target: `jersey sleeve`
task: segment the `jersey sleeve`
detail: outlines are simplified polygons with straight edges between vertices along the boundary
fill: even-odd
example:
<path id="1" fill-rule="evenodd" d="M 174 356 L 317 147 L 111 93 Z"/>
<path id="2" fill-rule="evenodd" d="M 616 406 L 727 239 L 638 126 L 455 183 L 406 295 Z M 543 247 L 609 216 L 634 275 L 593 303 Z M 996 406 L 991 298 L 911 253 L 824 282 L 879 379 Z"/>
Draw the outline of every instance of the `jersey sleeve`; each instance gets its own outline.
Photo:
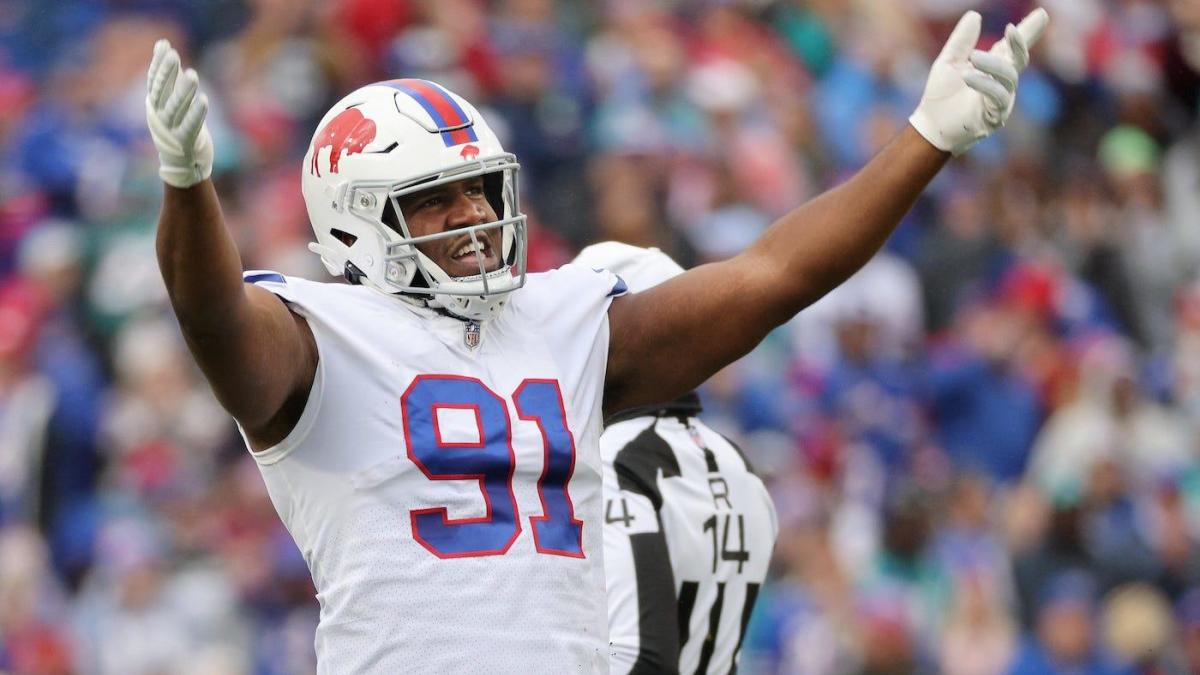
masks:
<path id="1" fill-rule="evenodd" d="M 612 299 L 628 293 L 628 285 L 621 277 L 606 269 L 598 269 L 571 263 L 546 273 L 530 275 L 531 280 L 528 286 L 527 305 L 542 308 L 542 313 L 548 315 L 573 309 L 585 314 L 606 310 Z"/>
<path id="2" fill-rule="evenodd" d="M 595 284 L 597 288 L 604 291 L 604 296 L 609 299 L 619 297 L 629 292 L 628 284 L 618 275 L 604 268 L 596 268 L 570 263 L 558 268 L 563 274 L 577 277 L 584 283 Z M 588 275 L 586 271 L 590 271 L 593 275 Z"/>
<path id="3" fill-rule="evenodd" d="M 307 319 L 316 339 L 319 351 L 322 341 L 320 333 L 324 330 L 324 324 L 328 323 L 330 318 L 326 316 L 330 302 L 328 292 L 322 293 L 322 288 L 337 285 L 313 283 L 302 278 L 288 276 L 269 270 L 252 270 L 243 272 L 243 281 L 267 290 L 281 299 L 292 312 Z M 333 297 L 333 303 L 337 303 L 337 298 Z"/>
<path id="4" fill-rule="evenodd" d="M 269 291 L 282 299 L 290 305 L 299 304 L 294 285 L 289 283 L 289 278 L 280 273 L 268 270 L 250 270 L 242 273 L 244 283 L 255 285 Z"/>
<path id="5" fill-rule="evenodd" d="M 252 456 L 259 465 L 266 467 L 277 463 L 287 457 L 308 434 L 314 424 L 321 405 L 325 387 L 325 359 L 323 355 L 318 360 L 313 382 L 303 410 L 295 426 L 280 442 L 266 449 L 251 452 Z M 243 272 L 243 281 L 265 289 L 283 300 L 291 311 L 307 318 L 311 315 L 306 311 L 302 293 L 295 280 L 272 270 L 251 270 Z M 309 325 L 312 330 L 320 353 L 322 340 L 319 325 L 310 320 Z M 236 423 L 248 449 L 252 447 L 249 438 L 241 424 Z"/>

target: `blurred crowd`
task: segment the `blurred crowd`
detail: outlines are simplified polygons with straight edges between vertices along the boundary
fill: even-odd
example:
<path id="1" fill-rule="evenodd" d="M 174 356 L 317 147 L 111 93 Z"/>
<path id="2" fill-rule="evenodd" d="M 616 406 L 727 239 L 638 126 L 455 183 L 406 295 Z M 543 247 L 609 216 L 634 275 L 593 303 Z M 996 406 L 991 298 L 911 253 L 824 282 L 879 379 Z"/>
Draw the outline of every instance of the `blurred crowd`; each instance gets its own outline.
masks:
<path id="1" fill-rule="evenodd" d="M 776 217 L 850 175 L 904 125 L 944 36 L 966 8 L 984 12 L 984 47 L 1033 6 L 1029 0 L 60 0 L 0 0 L 0 673 L 125 675 L 286 675 L 311 672 L 316 606 L 307 569 L 270 504 L 255 466 L 194 366 L 169 312 L 152 250 L 161 186 L 143 118 L 144 76 L 154 40 L 166 35 L 201 73 L 216 147 L 215 180 L 246 266 L 322 279 L 299 189 L 301 160 L 317 121 L 338 96 L 368 81 L 403 76 L 437 80 L 476 102 L 520 161 L 534 271 L 559 266 L 584 244 L 609 239 L 661 247 L 687 265 L 725 258 L 744 248 Z M 707 420 L 740 442 L 770 484 L 783 532 L 744 647 L 743 673 L 988 675 L 1200 673 L 1200 3 L 1193 0 L 1042 0 L 1053 20 L 1025 76 L 1009 127 L 948 167 L 869 266 L 703 388 Z"/>

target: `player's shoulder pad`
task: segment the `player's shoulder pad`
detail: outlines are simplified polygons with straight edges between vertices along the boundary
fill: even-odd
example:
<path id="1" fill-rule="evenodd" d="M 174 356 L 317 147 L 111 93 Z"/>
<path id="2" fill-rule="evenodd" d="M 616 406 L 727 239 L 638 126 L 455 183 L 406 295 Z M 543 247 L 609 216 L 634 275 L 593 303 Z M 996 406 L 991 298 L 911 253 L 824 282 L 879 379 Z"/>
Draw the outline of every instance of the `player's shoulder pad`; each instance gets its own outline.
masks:
<path id="1" fill-rule="evenodd" d="M 546 272 L 530 274 L 524 288 L 513 296 L 512 305 L 519 312 L 539 320 L 552 318 L 556 321 L 573 321 L 569 318 L 590 315 L 598 308 L 606 308 L 609 301 L 627 291 L 626 284 L 608 270 L 595 271 L 590 267 L 570 263 Z"/>
<path id="2" fill-rule="evenodd" d="M 580 278 L 585 283 L 603 284 L 607 287 L 606 297 L 618 297 L 629 292 L 628 285 L 620 276 L 604 268 L 598 268 L 572 263 L 567 263 L 553 271 L 560 274 Z"/>

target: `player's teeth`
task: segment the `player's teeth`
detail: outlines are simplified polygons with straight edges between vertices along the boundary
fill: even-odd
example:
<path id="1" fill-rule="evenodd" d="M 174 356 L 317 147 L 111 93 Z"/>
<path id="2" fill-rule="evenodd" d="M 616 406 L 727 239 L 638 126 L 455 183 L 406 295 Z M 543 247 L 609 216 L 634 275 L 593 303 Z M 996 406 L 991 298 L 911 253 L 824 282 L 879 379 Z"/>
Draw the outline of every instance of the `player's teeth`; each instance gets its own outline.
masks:
<path id="1" fill-rule="evenodd" d="M 456 251 L 453 257 L 458 258 L 473 252 L 485 250 L 482 243 L 470 243 L 465 245 Z"/>

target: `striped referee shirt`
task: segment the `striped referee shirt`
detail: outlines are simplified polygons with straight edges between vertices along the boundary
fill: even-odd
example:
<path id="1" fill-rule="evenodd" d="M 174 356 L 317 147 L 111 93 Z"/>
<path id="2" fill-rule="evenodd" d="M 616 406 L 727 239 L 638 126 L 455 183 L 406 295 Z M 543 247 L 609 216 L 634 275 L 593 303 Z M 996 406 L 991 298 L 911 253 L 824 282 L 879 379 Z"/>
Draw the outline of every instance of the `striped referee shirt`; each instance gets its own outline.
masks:
<path id="1" fill-rule="evenodd" d="M 765 576 L 779 526 L 769 494 L 739 448 L 698 420 L 699 400 L 693 392 L 665 408 L 630 411 L 611 420 L 600 441 L 604 467 L 604 540 L 609 614 L 610 668 L 613 675 L 628 673 L 736 673 L 738 655 L 757 593 Z"/>

